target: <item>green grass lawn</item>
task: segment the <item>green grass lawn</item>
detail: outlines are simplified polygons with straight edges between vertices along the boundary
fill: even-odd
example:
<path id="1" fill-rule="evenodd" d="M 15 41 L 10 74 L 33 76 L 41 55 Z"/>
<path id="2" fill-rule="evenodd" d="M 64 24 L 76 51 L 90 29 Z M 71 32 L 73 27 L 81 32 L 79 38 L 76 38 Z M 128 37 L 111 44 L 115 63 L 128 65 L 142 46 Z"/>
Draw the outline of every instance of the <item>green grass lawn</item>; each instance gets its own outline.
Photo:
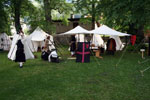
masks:
<path id="1" fill-rule="evenodd" d="M 123 53 L 119 52 L 114 56 L 107 55 L 103 55 L 104 59 L 98 59 L 94 57 L 91 57 L 91 63 L 76 63 L 75 60 L 67 60 L 68 52 L 62 52 L 63 54 L 62 56 L 63 60 L 59 63 L 50 63 L 40 60 L 40 53 L 35 53 L 39 58 L 32 60 L 27 60 L 22 69 L 19 67 L 18 63 L 13 62 L 7 59 L 7 52 L 0 52 L 0 100 L 150 100 L 150 69 L 144 73 L 144 77 L 142 77 L 140 71 L 150 66 L 150 61 L 140 65 L 137 61 L 143 61 L 140 54 L 134 53 L 128 53 L 127 51 L 120 62 L 116 68 L 116 65 L 122 54 Z M 145 59 L 149 59 L 148 57 Z"/>

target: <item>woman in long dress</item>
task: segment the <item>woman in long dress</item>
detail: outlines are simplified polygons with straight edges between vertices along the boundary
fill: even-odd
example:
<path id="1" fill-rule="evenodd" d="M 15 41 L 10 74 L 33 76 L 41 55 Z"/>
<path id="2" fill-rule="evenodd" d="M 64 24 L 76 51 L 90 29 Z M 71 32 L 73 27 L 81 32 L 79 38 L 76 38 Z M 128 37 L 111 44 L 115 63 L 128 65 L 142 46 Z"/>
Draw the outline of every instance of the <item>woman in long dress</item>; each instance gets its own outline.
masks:
<path id="1" fill-rule="evenodd" d="M 20 68 L 24 67 L 23 66 L 23 64 L 26 60 L 24 50 L 24 46 L 21 41 L 21 39 L 19 40 L 18 41 L 16 45 L 17 45 L 16 57 L 15 62 L 19 62 Z"/>
<path id="2" fill-rule="evenodd" d="M 21 30 L 16 34 L 14 35 L 12 43 L 10 50 L 8 54 L 8 58 L 13 61 L 18 62 L 19 62 L 19 67 L 22 68 L 23 67 L 23 63 L 28 59 L 34 59 L 34 57 L 33 53 L 32 53 L 30 48 L 29 47 L 29 46 L 26 41 L 26 39 L 23 32 Z"/>

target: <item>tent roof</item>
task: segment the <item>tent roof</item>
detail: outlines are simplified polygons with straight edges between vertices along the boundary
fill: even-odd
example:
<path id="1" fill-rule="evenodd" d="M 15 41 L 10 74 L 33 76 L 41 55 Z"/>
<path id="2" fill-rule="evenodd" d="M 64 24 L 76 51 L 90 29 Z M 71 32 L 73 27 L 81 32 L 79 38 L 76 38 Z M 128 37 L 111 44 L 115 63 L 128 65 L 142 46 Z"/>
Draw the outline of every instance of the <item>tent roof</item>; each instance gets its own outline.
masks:
<path id="1" fill-rule="evenodd" d="M 39 27 L 37 27 L 33 32 L 33 34 L 32 32 L 30 36 L 32 36 L 31 40 L 34 41 L 43 41 L 46 37 L 46 36 L 50 35 L 45 32 Z"/>
<path id="2" fill-rule="evenodd" d="M 4 36 L 2 37 L 7 37 L 9 36 L 5 33 L 4 33 L 0 34 L 0 37 Z"/>
<path id="3" fill-rule="evenodd" d="M 69 35 L 82 34 L 80 33 L 85 34 L 90 34 L 91 32 L 85 29 L 80 26 L 78 26 L 73 29 L 67 32 L 60 34 L 63 35 Z"/>
<path id="4" fill-rule="evenodd" d="M 129 36 L 129 34 L 123 33 L 120 32 L 112 29 L 105 25 L 103 25 L 98 28 L 89 32 L 102 35 L 111 35 L 124 36 Z"/>

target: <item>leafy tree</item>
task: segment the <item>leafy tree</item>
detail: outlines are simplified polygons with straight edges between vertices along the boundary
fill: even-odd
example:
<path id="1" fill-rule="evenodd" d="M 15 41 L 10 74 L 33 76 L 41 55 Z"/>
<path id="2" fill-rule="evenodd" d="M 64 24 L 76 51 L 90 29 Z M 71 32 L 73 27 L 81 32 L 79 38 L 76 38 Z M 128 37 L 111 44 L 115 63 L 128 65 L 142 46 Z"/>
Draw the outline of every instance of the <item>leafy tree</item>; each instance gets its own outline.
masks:
<path id="1" fill-rule="evenodd" d="M 45 23 L 44 27 L 47 33 L 51 34 L 54 33 L 54 27 L 52 19 L 52 11 L 55 10 L 59 12 L 60 14 L 64 14 L 64 15 L 68 14 L 71 10 L 72 5 L 66 2 L 66 0 L 36 0 L 42 2 L 43 2 L 45 17 Z M 64 18 L 65 20 L 67 19 L 65 18 Z"/>
<path id="2" fill-rule="evenodd" d="M 117 26 L 118 29 L 122 29 L 122 30 L 126 31 L 131 34 L 136 34 L 138 37 L 140 42 L 143 39 L 144 35 L 144 30 L 150 23 L 150 1 L 148 0 L 101 0 L 101 4 L 100 6 L 103 13 L 103 18 L 105 23 L 111 26 Z"/>
<path id="3" fill-rule="evenodd" d="M 20 21 L 20 17 L 21 7 L 24 0 L 11 0 L 11 5 L 14 16 L 15 26 L 17 32 L 19 32 L 20 29 L 22 29 L 21 26 Z"/>
<path id="4" fill-rule="evenodd" d="M 92 24 L 92 29 L 96 28 L 95 27 L 95 21 L 99 20 L 100 19 L 101 11 L 99 7 L 100 3 L 101 3 L 100 0 L 73 0 L 73 2 L 75 5 L 75 7 L 78 12 L 83 14 L 83 16 L 88 15 L 93 17 L 91 18 Z"/>
<path id="5" fill-rule="evenodd" d="M 4 32 L 8 34 L 10 33 L 10 26 L 9 26 L 10 24 L 9 19 L 10 21 L 9 16 L 9 12 L 8 14 L 6 7 L 7 7 L 6 3 L 7 4 L 5 0 L 1 0 L 0 3 L 0 33 L 3 33 Z"/>
<path id="6" fill-rule="evenodd" d="M 24 21 L 25 18 L 27 18 L 31 20 L 31 16 L 33 13 L 31 12 L 35 12 L 36 7 L 34 7 L 32 3 L 30 2 L 32 1 L 26 0 L 1 0 L 0 5 L 2 5 L 0 10 L 1 10 L 2 17 L 0 19 L 2 19 L 1 23 L 2 22 L 4 22 L 0 25 L 3 25 L 1 29 L 4 29 L 10 32 L 10 27 L 13 22 L 15 25 L 16 30 L 18 33 L 21 28 L 22 30 L 21 24 L 23 23 L 21 22 L 20 21 L 21 17 Z M 34 17 L 36 15 L 35 13 Z"/>

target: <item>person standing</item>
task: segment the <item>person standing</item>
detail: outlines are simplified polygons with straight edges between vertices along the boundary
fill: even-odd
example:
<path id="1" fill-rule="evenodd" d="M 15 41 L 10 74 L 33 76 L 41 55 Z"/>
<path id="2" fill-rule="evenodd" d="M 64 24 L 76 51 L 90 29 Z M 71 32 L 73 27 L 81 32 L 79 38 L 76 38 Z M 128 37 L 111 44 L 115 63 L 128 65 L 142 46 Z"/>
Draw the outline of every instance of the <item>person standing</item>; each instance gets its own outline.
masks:
<path id="1" fill-rule="evenodd" d="M 22 39 L 19 39 L 16 45 L 17 45 L 16 57 L 15 62 L 19 62 L 19 67 L 22 68 L 23 66 L 23 64 L 26 60 L 24 50 L 24 46 L 21 40 Z"/>
<path id="2" fill-rule="evenodd" d="M 23 67 L 23 63 L 28 59 L 34 59 L 35 58 L 28 45 L 26 41 L 27 41 L 21 28 L 20 31 L 16 34 L 14 35 L 11 47 L 8 54 L 8 58 L 13 61 L 18 62 L 19 62 L 19 67 L 22 68 Z"/>
<path id="3" fill-rule="evenodd" d="M 70 48 L 71 56 L 75 56 L 76 46 L 76 42 L 75 35 L 72 35 L 71 38 L 70 44 Z"/>

